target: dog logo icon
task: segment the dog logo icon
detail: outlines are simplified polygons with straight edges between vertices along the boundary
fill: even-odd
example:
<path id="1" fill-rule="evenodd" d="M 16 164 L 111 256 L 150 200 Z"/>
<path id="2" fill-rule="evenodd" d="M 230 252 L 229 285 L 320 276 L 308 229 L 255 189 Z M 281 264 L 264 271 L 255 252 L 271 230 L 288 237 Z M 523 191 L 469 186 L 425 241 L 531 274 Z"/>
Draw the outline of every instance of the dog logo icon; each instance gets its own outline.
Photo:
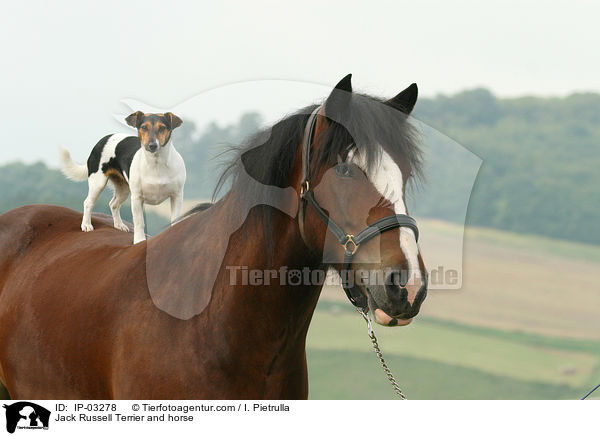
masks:
<path id="1" fill-rule="evenodd" d="M 9 433 L 14 433 L 16 429 L 48 429 L 50 416 L 51 412 L 43 407 L 31 402 L 19 402 L 9 405 L 2 405 L 6 410 L 6 428 Z"/>

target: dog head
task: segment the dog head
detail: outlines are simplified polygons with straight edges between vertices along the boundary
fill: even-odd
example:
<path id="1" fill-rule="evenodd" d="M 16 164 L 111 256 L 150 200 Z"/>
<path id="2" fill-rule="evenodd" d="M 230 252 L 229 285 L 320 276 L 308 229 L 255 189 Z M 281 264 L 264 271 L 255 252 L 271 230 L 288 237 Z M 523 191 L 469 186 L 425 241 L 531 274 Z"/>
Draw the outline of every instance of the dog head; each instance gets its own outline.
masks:
<path id="1" fill-rule="evenodd" d="M 151 153 L 154 153 L 167 144 L 170 140 L 172 131 L 176 128 L 182 125 L 183 121 L 177 116 L 169 112 L 162 114 L 146 114 L 140 111 L 138 111 L 125 118 L 127 124 L 137 129 L 142 147 Z"/>

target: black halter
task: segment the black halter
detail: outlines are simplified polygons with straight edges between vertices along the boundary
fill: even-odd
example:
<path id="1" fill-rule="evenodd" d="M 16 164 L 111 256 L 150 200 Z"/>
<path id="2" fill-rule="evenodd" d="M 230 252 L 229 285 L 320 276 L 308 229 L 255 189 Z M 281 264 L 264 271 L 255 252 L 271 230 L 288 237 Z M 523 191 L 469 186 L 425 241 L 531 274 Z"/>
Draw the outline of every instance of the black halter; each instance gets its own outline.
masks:
<path id="1" fill-rule="evenodd" d="M 388 230 L 401 227 L 407 227 L 413 230 L 417 242 L 419 234 L 416 222 L 412 217 L 404 214 L 391 215 L 378 220 L 369 225 L 355 236 L 346 232 L 330 218 L 326 212 L 317 203 L 310 185 L 310 152 L 318 113 L 322 107 L 320 106 L 313 111 L 308 120 L 303 137 L 302 162 L 302 182 L 300 195 L 301 201 L 299 212 L 299 226 L 301 235 L 306 245 L 310 247 L 306 238 L 304 225 L 306 205 L 310 204 L 319 217 L 338 240 L 344 249 L 344 259 L 341 272 L 342 286 L 348 298 L 353 305 L 364 310 L 368 307 L 367 297 L 355 286 L 351 286 L 349 280 L 350 266 L 354 256 L 361 244 L 366 242 Z"/>

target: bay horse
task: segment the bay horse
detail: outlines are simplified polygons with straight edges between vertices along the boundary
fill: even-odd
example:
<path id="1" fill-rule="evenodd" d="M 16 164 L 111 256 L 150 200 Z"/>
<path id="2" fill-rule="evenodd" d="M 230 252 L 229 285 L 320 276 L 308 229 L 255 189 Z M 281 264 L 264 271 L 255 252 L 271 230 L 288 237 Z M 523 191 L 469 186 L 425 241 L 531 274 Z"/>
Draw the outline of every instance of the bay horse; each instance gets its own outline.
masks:
<path id="1" fill-rule="evenodd" d="M 364 266 L 386 272 L 385 283 L 343 285 L 355 303 L 365 303 L 378 323 L 390 326 L 408 324 L 418 312 L 427 292 L 427 275 L 417 241 L 416 226 L 408 216 L 404 199 L 407 183 L 420 175 L 422 157 L 408 116 L 417 101 L 417 88 L 414 84 L 387 101 L 353 92 L 349 74 L 336 86 L 322 104 L 304 108 L 251 138 L 239 148 L 219 184 L 231 187 L 214 205 L 198 207 L 169 229 L 141 244 L 131 245 L 130 236 L 113 228 L 110 218 L 94 216 L 95 233 L 80 232 L 81 214 L 70 209 L 45 205 L 25 206 L 0 215 L 0 379 L 13 399 L 307 399 L 308 387 L 305 339 L 323 284 L 321 279 L 299 285 L 277 279 L 256 283 L 255 273 L 248 280 L 232 278 L 232 273 L 281 270 L 311 272 L 332 268 L 340 273 L 350 255 L 352 272 Z M 276 206 L 255 196 L 270 190 L 276 190 Z M 406 221 L 390 225 L 390 216 Z M 347 232 L 340 241 L 335 229 Z"/>

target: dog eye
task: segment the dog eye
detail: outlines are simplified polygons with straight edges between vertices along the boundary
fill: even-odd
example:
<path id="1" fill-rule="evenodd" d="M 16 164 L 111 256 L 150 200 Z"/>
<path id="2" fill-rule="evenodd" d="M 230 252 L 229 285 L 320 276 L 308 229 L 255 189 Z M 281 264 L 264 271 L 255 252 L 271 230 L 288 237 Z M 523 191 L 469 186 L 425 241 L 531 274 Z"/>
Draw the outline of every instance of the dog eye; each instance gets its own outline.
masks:
<path id="1" fill-rule="evenodd" d="M 143 125 L 140 127 L 141 130 L 146 131 L 147 130 L 147 126 Z"/>
<path id="2" fill-rule="evenodd" d="M 347 178 L 351 178 L 352 176 L 352 169 L 347 163 L 343 162 L 337 165 L 336 164 L 335 170 L 336 174 L 340 177 Z"/>
<path id="3" fill-rule="evenodd" d="M 163 126 L 160 126 L 159 128 L 159 132 L 161 132 L 167 129 Z"/>

